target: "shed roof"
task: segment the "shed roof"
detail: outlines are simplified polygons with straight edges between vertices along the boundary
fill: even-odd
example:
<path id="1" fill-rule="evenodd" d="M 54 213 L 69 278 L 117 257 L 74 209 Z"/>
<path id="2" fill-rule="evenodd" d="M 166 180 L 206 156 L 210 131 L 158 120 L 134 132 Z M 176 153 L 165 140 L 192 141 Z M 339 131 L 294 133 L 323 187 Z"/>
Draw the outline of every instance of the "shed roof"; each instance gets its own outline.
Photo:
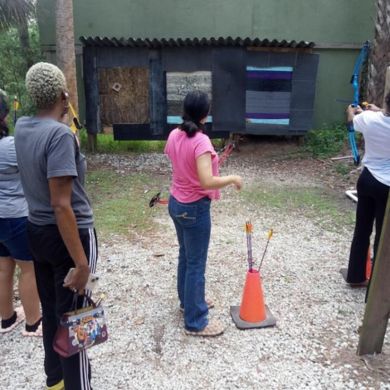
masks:
<path id="1" fill-rule="evenodd" d="M 81 36 L 80 41 L 86 46 L 113 47 L 151 48 L 174 47 L 218 47 L 222 46 L 235 47 L 254 47 L 287 48 L 312 48 L 315 46 L 314 42 L 302 41 L 274 40 L 254 38 L 239 38 L 225 37 L 213 38 L 167 38 L 155 39 L 127 38 L 89 37 Z"/>

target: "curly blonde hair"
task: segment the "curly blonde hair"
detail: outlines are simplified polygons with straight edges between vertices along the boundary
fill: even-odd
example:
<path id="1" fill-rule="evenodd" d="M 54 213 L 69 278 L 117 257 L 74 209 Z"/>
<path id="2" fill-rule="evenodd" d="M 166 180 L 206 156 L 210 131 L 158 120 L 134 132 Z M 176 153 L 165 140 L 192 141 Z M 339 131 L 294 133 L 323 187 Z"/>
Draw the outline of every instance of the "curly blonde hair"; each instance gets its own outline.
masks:
<path id="1" fill-rule="evenodd" d="M 67 91 L 66 79 L 62 71 L 56 66 L 50 63 L 40 62 L 32 66 L 28 71 L 26 75 L 26 88 L 33 102 L 38 109 L 47 109 L 53 107 L 62 93 Z"/>

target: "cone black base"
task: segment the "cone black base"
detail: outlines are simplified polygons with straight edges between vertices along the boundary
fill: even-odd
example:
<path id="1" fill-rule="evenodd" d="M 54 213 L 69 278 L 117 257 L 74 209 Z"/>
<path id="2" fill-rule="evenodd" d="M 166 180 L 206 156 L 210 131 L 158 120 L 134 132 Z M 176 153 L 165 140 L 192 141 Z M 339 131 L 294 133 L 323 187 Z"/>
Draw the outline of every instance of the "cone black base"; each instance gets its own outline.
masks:
<path id="1" fill-rule="evenodd" d="M 366 281 L 362 283 L 352 284 L 347 281 L 348 269 L 346 268 L 341 268 L 340 270 L 340 274 L 341 274 L 344 280 L 350 287 L 355 288 L 363 288 L 367 287 L 368 283 L 368 281 Z"/>
<path id="2" fill-rule="evenodd" d="M 264 321 L 258 322 L 252 323 L 254 322 L 248 322 L 241 319 L 239 315 L 240 310 L 240 306 L 231 306 L 230 309 L 231 316 L 237 328 L 242 330 L 251 329 L 270 327 L 275 326 L 276 324 L 276 319 L 272 314 L 269 309 L 267 305 L 266 306 L 266 318 Z"/>
<path id="3" fill-rule="evenodd" d="M 345 281 L 346 282 L 348 283 L 347 280 L 348 269 L 346 268 L 341 268 L 340 271 L 340 273 Z"/>

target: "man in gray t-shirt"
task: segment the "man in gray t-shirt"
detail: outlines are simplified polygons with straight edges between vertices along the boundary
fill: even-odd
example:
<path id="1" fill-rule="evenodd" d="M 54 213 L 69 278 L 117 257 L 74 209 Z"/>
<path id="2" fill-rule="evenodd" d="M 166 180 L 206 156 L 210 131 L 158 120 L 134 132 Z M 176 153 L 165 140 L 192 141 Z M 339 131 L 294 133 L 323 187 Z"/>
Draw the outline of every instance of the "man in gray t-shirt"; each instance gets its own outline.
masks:
<path id="1" fill-rule="evenodd" d="M 54 211 L 51 206 L 48 179 L 55 177 L 70 176 L 74 177 L 72 195 L 72 206 L 79 228 L 89 228 L 93 226 L 93 215 L 89 200 L 79 178 L 84 176 L 85 167 L 74 135 L 67 126 L 50 118 L 22 117 L 17 122 L 15 133 L 15 141 L 18 163 L 25 194 L 29 205 L 29 221 L 37 225 L 56 225 Z"/>
<path id="2" fill-rule="evenodd" d="M 74 307 L 74 293 L 84 294 L 89 275 L 96 272 L 97 254 L 97 242 L 93 224 L 93 216 L 90 203 L 82 185 L 85 167 L 85 162 L 81 156 L 76 138 L 68 126 L 62 123 L 63 119 L 69 108 L 69 99 L 65 77 L 59 68 L 50 63 L 38 63 L 30 68 L 26 76 L 26 88 L 37 109 L 37 116 L 20 118 L 16 124 L 15 141 L 18 163 L 23 187 L 29 210 L 27 230 L 29 242 L 34 261 L 37 283 L 42 305 L 43 323 L 43 340 L 45 355 L 46 384 L 48 388 L 80 390 L 90 389 L 91 373 L 85 350 L 64 359 L 53 347 L 59 318 Z M 83 306 L 88 302 L 84 299 L 78 299 L 78 306 Z"/>

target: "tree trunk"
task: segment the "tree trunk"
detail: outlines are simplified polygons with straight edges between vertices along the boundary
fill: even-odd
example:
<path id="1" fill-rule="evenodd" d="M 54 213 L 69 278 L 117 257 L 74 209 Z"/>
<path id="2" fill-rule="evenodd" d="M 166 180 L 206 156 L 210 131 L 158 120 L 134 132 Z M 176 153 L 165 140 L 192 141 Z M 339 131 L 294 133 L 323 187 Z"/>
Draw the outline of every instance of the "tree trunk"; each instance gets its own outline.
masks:
<path id="1" fill-rule="evenodd" d="M 376 0 L 376 11 L 377 9 L 375 24 L 375 36 L 372 48 L 369 65 L 368 99 L 369 102 L 382 106 L 384 94 L 386 69 L 390 64 L 390 0 Z"/>
<path id="2" fill-rule="evenodd" d="M 24 58 L 26 66 L 26 72 L 33 64 L 33 62 L 31 52 L 30 41 L 27 18 L 19 23 L 17 27 L 19 38 L 20 44 L 22 52 L 22 54 Z"/>
<path id="3" fill-rule="evenodd" d="M 66 78 L 71 102 L 77 113 L 78 111 L 78 97 L 77 88 L 76 65 L 74 33 L 73 8 L 73 0 L 56 0 L 56 52 L 57 64 L 62 71 L 63 71 Z"/>

